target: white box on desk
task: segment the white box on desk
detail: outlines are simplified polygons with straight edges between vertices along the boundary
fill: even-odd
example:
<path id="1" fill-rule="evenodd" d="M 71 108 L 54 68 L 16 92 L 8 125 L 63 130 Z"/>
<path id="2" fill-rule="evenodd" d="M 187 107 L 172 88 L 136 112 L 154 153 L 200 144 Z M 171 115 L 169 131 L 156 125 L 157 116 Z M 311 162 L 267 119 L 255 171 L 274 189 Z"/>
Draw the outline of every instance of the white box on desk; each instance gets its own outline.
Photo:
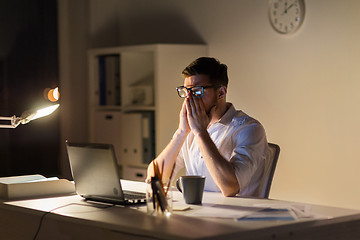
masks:
<path id="1" fill-rule="evenodd" d="M 26 175 L 22 176 L 6 177 L 0 178 L 0 199 L 7 200 L 12 200 L 32 198 L 43 197 L 47 197 L 63 195 L 75 194 L 75 187 L 73 183 L 66 179 L 48 178 L 38 174 L 33 175 Z"/>

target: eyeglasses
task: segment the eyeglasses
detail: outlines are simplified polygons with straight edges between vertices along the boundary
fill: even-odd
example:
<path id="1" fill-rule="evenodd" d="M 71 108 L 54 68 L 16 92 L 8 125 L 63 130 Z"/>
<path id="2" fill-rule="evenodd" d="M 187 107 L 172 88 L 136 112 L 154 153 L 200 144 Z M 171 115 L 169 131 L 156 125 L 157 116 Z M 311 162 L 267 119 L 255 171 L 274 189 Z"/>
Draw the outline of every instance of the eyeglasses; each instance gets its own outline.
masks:
<path id="1" fill-rule="evenodd" d="M 176 88 L 177 92 L 179 96 L 179 97 L 184 98 L 186 97 L 188 92 L 189 92 L 194 96 L 198 98 L 199 98 L 203 97 L 204 93 L 204 89 L 209 88 L 217 88 L 221 86 L 217 85 L 215 86 L 196 86 L 188 88 L 183 86 L 180 86 Z"/>

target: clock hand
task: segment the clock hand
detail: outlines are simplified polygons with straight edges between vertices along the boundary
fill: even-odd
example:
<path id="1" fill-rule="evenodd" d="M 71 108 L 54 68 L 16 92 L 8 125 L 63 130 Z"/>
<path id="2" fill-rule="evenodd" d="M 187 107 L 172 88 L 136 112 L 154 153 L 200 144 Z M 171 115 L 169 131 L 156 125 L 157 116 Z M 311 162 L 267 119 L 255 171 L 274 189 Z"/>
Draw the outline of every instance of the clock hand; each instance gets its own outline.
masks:
<path id="1" fill-rule="evenodd" d="M 292 4 L 287 7 L 285 5 L 285 10 L 284 11 L 281 15 L 287 14 L 287 12 L 295 3 L 294 1 Z"/>

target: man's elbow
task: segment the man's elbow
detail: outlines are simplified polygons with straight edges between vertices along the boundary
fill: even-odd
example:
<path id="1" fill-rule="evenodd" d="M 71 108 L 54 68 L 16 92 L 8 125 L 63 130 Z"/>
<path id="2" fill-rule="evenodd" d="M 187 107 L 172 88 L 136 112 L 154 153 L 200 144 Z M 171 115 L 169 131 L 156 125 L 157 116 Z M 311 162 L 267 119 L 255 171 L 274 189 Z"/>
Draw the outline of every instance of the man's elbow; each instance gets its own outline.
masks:
<path id="1" fill-rule="evenodd" d="M 236 186 L 230 187 L 226 189 L 222 190 L 221 191 L 223 195 L 223 196 L 227 197 L 231 197 L 234 196 L 239 193 L 239 187 L 238 185 Z"/>

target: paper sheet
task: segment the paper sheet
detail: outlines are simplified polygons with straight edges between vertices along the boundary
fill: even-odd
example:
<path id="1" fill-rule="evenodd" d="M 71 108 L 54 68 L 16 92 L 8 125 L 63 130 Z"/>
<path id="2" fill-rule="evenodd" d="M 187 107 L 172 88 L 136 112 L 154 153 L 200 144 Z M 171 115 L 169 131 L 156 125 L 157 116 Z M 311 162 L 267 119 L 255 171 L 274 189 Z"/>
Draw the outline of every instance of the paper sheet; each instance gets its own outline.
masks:
<path id="1" fill-rule="evenodd" d="M 195 209 L 184 214 L 187 216 L 202 217 L 223 218 L 235 218 L 235 219 L 243 217 L 259 211 L 265 208 L 260 207 L 253 207 L 235 206 L 229 205 L 211 204 L 213 205 L 208 204 L 204 204 L 200 209 Z"/>
<path id="2" fill-rule="evenodd" d="M 139 182 L 127 180 L 121 179 L 121 185 L 123 190 L 126 190 L 138 192 L 146 192 L 146 186 L 143 182 Z"/>
<path id="3" fill-rule="evenodd" d="M 267 208 L 278 209 L 287 209 L 292 212 L 297 219 L 311 218 L 315 216 L 311 213 L 311 205 L 307 204 L 297 204 L 293 203 L 295 204 L 257 204 L 253 206 L 255 206 Z"/>
<path id="4" fill-rule="evenodd" d="M 293 221 L 297 219 L 297 218 L 293 211 L 290 210 L 285 208 L 266 208 L 266 209 L 253 213 L 250 214 L 241 218 L 237 218 L 238 221 Z"/>

